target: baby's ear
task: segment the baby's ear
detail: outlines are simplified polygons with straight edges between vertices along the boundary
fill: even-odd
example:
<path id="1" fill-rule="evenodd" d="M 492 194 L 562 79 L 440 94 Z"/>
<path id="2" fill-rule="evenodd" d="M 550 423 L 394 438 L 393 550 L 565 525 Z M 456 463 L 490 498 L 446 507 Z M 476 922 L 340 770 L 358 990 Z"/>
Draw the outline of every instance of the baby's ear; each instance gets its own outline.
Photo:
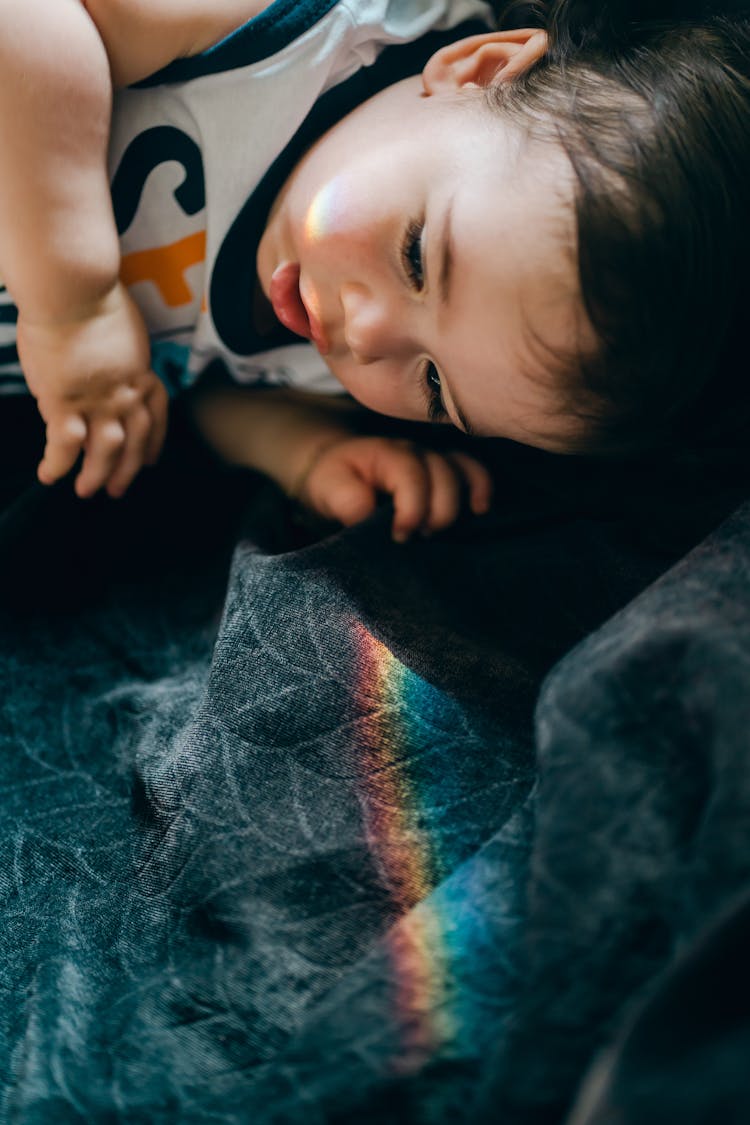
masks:
<path id="1" fill-rule="evenodd" d="M 461 39 L 442 48 L 429 59 L 422 74 L 425 95 L 459 90 L 466 86 L 485 86 L 496 81 L 509 81 L 528 69 L 545 54 L 548 44 L 546 32 L 540 29 L 522 29 L 500 32 L 491 32 Z"/>

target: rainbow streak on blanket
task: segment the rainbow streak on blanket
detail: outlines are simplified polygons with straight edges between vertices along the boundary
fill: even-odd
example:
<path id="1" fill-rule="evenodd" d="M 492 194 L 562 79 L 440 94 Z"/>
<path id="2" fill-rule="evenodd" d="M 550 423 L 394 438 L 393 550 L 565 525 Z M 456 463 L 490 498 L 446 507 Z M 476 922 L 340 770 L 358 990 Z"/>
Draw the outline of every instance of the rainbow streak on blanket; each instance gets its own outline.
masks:
<path id="1" fill-rule="evenodd" d="M 426 900 L 445 874 L 430 835 L 422 823 L 421 796 L 426 796 L 423 785 L 414 774 L 412 759 L 425 755 L 424 715 L 429 713 L 437 690 L 403 665 L 359 623 L 354 624 L 358 651 L 354 695 L 361 717 L 355 728 L 366 839 L 382 880 L 387 885 L 398 921 L 391 928 L 386 939 L 391 960 L 394 1014 L 404 1037 L 401 1056 L 393 1063 L 401 1070 L 419 1066 L 456 1035 L 455 1021 L 447 992 L 451 959 L 445 918 Z"/>

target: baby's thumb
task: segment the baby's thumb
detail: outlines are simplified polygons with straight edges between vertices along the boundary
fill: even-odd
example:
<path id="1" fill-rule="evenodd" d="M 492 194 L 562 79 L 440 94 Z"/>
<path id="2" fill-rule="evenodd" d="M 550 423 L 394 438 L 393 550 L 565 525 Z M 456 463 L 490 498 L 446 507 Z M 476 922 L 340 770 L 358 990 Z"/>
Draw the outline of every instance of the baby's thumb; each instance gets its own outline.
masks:
<path id="1" fill-rule="evenodd" d="M 329 480 L 325 498 L 317 506 L 321 514 L 328 518 L 336 520 L 345 526 L 351 526 L 367 518 L 374 511 L 376 504 L 376 495 L 374 489 L 364 481 L 348 472 L 334 482 Z"/>

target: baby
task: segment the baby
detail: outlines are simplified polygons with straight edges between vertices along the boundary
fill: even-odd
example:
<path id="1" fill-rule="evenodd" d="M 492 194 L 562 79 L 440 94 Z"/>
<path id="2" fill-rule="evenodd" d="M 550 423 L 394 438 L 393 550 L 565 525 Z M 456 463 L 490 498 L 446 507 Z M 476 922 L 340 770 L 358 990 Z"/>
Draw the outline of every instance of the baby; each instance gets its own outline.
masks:
<path id="1" fill-rule="evenodd" d="M 349 404 L 319 393 L 342 388 L 370 410 L 408 420 L 450 423 L 468 435 L 500 436 L 558 451 L 620 452 L 673 439 L 701 404 L 731 330 L 746 233 L 747 136 L 737 131 L 748 110 L 747 29 L 741 24 L 633 21 L 627 3 L 600 9 L 609 17 L 587 31 L 570 1 L 548 5 L 546 30 L 492 31 L 482 0 L 310 0 L 294 4 L 256 0 L 9 0 L 0 52 L 0 130 L 9 159 L 0 173 L 0 272 L 8 288 L 0 320 L 14 335 L 0 340 L 0 379 L 5 390 L 20 385 L 21 370 L 47 425 L 47 442 L 38 478 L 49 484 L 68 472 L 83 452 L 76 492 L 122 495 L 142 465 L 157 458 L 166 427 L 167 395 L 190 387 L 195 417 L 206 436 L 226 458 L 261 470 L 326 517 L 350 523 L 369 514 L 379 491 L 394 497 L 394 538 L 445 526 L 456 517 L 464 491 L 474 512 L 487 510 L 492 486 L 485 468 L 464 453 L 440 453 L 385 437 L 362 436 Z M 221 387 L 205 375 L 218 368 L 227 376 Z"/>

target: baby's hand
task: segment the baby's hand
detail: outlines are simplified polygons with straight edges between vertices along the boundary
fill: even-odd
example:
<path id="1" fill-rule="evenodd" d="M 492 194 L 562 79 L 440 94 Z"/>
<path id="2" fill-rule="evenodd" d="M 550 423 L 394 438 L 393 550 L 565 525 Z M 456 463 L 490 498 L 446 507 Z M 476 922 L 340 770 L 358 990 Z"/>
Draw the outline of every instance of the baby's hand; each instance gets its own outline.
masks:
<path id="1" fill-rule="evenodd" d="M 382 437 L 354 437 L 337 440 L 316 455 L 297 491 L 298 498 L 325 518 L 336 520 L 348 526 L 363 520 L 375 509 L 378 493 L 391 494 L 394 508 L 392 538 L 402 543 L 415 531 L 427 534 L 445 528 L 455 521 L 466 497 L 472 512 L 483 515 L 489 508 L 492 496 L 492 482 L 488 470 L 473 458 L 462 452 L 441 453 L 416 446 L 409 442 Z"/>
<path id="2" fill-rule="evenodd" d="M 83 462 L 74 485 L 79 497 L 88 497 L 104 486 L 112 497 L 122 496 L 143 464 L 156 461 L 166 433 L 167 395 L 164 386 L 150 368 L 149 339 L 142 317 L 126 290 L 119 282 L 95 309 L 78 318 L 50 324 L 30 323 L 19 314 L 17 337 L 20 361 L 28 384 L 46 424 L 46 446 L 37 474 L 41 483 L 50 484 L 67 474 L 83 450 Z"/>

